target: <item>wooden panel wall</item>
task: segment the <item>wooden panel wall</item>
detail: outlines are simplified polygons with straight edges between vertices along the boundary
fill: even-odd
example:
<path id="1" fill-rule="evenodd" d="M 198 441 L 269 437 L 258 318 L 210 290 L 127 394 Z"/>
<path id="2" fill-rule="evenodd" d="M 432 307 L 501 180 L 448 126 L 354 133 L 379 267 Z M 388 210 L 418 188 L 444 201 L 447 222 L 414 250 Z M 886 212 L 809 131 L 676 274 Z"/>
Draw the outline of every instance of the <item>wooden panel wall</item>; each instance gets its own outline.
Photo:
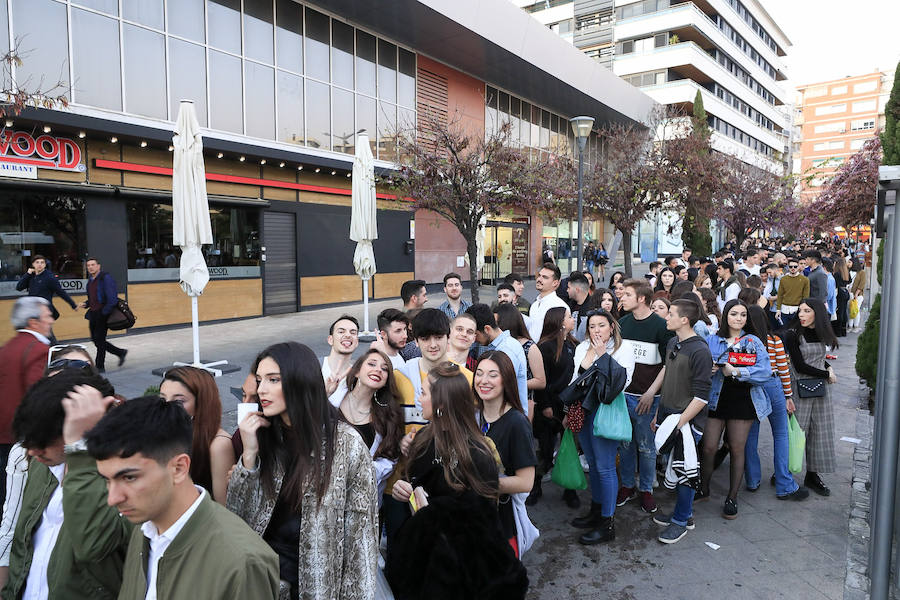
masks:
<path id="1" fill-rule="evenodd" d="M 86 338 L 90 338 L 88 322 L 84 317 L 84 310 L 79 308 L 77 312 L 72 310 L 66 303 L 58 298 L 54 298 L 54 305 L 60 313 L 60 317 L 56 322 L 53 329 L 54 333 L 59 341 Z M 0 337 L 4 342 L 14 336 L 14 330 L 10 322 L 10 316 L 16 298 L 0 299 Z M 73 300 L 79 305 L 87 299 L 86 295 L 78 295 L 70 294 Z"/>
<path id="2" fill-rule="evenodd" d="M 359 277 L 355 275 L 313 276 L 300 278 L 301 306 L 311 306 L 334 303 L 358 301 L 362 300 L 362 283 Z"/>
<path id="3" fill-rule="evenodd" d="M 411 280 L 415 278 L 413 272 L 398 272 L 396 273 L 376 273 L 373 278 L 374 280 L 374 298 L 379 299 L 395 297 L 399 297 L 401 285 L 407 280 Z"/>
<path id="4" fill-rule="evenodd" d="M 189 323 L 191 319 L 190 299 L 181 289 L 177 282 L 162 282 L 162 283 L 128 284 L 128 302 L 138 320 L 134 329 L 173 324 Z M 199 317 L 201 322 L 215 320 L 245 317 L 262 316 L 262 292 L 261 279 L 211 280 L 199 300 Z"/>

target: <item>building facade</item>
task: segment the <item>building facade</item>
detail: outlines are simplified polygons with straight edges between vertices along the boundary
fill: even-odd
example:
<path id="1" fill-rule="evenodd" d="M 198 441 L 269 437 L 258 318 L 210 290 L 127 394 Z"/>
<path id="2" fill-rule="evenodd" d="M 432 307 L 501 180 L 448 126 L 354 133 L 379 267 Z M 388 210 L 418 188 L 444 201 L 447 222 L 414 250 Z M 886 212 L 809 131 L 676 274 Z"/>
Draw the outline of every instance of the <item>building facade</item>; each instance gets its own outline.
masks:
<path id="1" fill-rule="evenodd" d="M 584 48 L 599 60 L 609 64 L 615 73 L 650 96 L 661 105 L 677 108 L 681 114 L 691 115 L 696 94 L 700 90 L 713 134 L 713 148 L 754 166 L 778 173 L 784 173 L 790 148 L 790 97 L 781 83 L 787 79 L 783 61 L 792 42 L 757 0 L 700 0 L 676 3 L 669 0 L 615 0 L 613 13 L 607 17 L 605 3 L 571 0 L 565 3 L 543 2 L 528 3 L 524 8 L 552 28 L 573 30 L 572 41 L 578 46 L 579 34 L 594 33 L 599 45 Z M 680 252 L 681 244 L 677 215 L 659 215 L 640 225 L 633 239 L 633 252 L 645 256 Z M 612 30 L 612 45 L 598 40 Z M 566 14 L 571 20 L 570 25 L 561 25 Z"/>
<path id="2" fill-rule="evenodd" d="M 363 290 L 352 266 L 354 243 L 349 240 L 351 169 L 359 134 L 366 133 L 380 173 L 396 168 L 396 132 L 414 130 L 423 109 L 436 107 L 483 135 L 492 98 L 510 97 L 529 107 L 529 145 L 542 152 L 544 139 L 561 135 L 572 115 L 589 114 L 601 121 L 639 122 L 653 102 L 582 55 L 504 0 L 428 2 L 398 0 L 387 7 L 342 0 L 0 0 L 0 46 L 15 48 L 24 60 L 10 75 L 19 86 L 66 95 L 69 107 L 29 108 L 5 121 L 0 143 L 0 312 L 8 312 L 16 296 L 15 283 L 37 253 L 45 256 L 69 293 L 84 294 L 84 259 L 95 255 L 113 276 L 139 318 L 136 328 L 176 325 L 190 321 L 189 302 L 177 284 L 179 252 L 172 244 L 172 129 L 180 99 L 192 99 L 202 127 L 214 244 L 204 250 L 212 279 L 200 303 L 202 322 L 290 312 L 307 307 L 359 300 Z M 374 246 L 378 269 L 369 291 L 376 298 L 397 297 L 401 282 L 416 277 L 433 283 L 457 266 L 466 246 L 451 224 L 378 190 L 379 237 Z M 492 252 L 530 275 L 540 259 L 542 225 L 536 215 L 499 215 L 491 224 L 499 237 Z M 86 337 L 86 325 L 77 313 L 64 313 L 54 330 L 60 339 Z"/>
<path id="3" fill-rule="evenodd" d="M 825 183 L 837 170 L 845 162 L 862 147 L 865 142 L 881 132 L 884 125 L 884 111 L 893 83 L 893 73 L 876 71 L 871 73 L 829 81 L 805 85 L 798 87 L 795 107 L 793 160 L 792 169 L 794 174 L 801 178 L 801 200 L 807 203 L 816 197 Z"/>

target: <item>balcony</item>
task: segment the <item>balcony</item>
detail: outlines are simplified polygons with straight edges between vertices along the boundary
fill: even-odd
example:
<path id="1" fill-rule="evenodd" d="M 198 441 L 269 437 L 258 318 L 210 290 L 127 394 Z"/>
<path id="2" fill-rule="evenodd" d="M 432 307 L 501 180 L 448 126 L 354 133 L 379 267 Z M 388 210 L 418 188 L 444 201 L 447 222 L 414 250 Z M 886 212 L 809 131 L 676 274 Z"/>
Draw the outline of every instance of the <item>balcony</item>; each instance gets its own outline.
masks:
<path id="1" fill-rule="evenodd" d="M 780 124 L 784 124 L 784 115 L 775 107 L 766 102 L 745 84 L 716 61 L 697 44 L 688 41 L 653 49 L 643 53 L 634 53 L 615 56 L 614 73 L 621 77 L 627 75 L 667 68 L 675 69 L 687 77 L 699 83 L 717 82 L 774 122 Z"/>
<path id="2" fill-rule="evenodd" d="M 702 90 L 705 110 L 710 114 L 720 118 L 775 149 L 781 149 L 784 144 L 784 139 L 776 132 L 762 127 L 753 120 L 693 81 L 687 79 L 639 88 L 660 104 L 669 105 L 677 105 L 683 108 L 685 114 L 691 114 L 693 109 L 693 103 L 698 90 Z M 750 152 L 749 148 L 739 144 Z M 775 122 L 781 126 L 781 121 Z"/>
<path id="3" fill-rule="evenodd" d="M 692 2 L 686 2 L 663 10 L 621 20 L 616 22 L 616 39 L 620 40 L 638 37 L 651 33 L 666 31 L 678 35 L 680 39 L 694 41 L 706 49 L 714 45 L 728 54 L 744 68 L 748 70 L 751 76 L 768 89 L 783 103 L 787 97 L 785 92 L 760 66 L 755 63 L 728 37 L 721 31 L 713 20 Z M 784 80 L 782 61 L 771 56 L 763 56 L 776 70 L 776 80 Z"/>

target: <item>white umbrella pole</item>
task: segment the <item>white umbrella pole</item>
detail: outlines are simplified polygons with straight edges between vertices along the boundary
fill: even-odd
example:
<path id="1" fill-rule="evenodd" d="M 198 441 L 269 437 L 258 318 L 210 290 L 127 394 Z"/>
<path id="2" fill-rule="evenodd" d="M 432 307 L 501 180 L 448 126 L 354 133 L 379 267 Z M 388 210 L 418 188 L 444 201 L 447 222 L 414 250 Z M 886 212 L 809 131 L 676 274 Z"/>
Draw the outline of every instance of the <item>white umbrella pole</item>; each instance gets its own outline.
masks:
<path id="1" fill-rule="evenodd" d="M 197 367 L 201 366 L 200 358 L 199 341 L 198 305 L 198 297 L 192 294 L 191 299 L 192 323 L 193 357 L 193 366 Z"/>
<path id="2" fill-rule="evenodd" d="M 368 298 L 369 294 L 368 289 L 368 279 L 363 279 L 364 305 L 364 331 L 368 333 L 369 331 L 369 319 Z"/>

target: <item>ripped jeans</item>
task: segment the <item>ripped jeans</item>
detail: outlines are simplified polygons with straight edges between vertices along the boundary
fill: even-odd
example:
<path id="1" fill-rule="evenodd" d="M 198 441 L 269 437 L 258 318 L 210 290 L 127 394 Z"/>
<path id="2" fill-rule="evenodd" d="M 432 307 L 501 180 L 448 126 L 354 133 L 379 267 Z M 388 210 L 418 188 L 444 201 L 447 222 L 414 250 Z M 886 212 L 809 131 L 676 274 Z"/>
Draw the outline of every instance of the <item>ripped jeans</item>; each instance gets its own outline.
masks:
<path id="1" fill-rule="evenodd" d="M 635 488 L 635 472 L 639 472 L 638 490 L 642 492 L 651 492 L 653 483 L 656 473 L 656 457 L 655 436 L 650 428 L 650 424 L 658 409 L 660 398 L 657 394 L 654 398 L 653 403 L 648 412 L 642 415 L 638 415 L 636 410 L 640 395 L 625 393 L 625 398 L 633 428 L 633 437 L 631 442 L 622 442 L 619 447 L 619 468 L 622 487 Z"/>

